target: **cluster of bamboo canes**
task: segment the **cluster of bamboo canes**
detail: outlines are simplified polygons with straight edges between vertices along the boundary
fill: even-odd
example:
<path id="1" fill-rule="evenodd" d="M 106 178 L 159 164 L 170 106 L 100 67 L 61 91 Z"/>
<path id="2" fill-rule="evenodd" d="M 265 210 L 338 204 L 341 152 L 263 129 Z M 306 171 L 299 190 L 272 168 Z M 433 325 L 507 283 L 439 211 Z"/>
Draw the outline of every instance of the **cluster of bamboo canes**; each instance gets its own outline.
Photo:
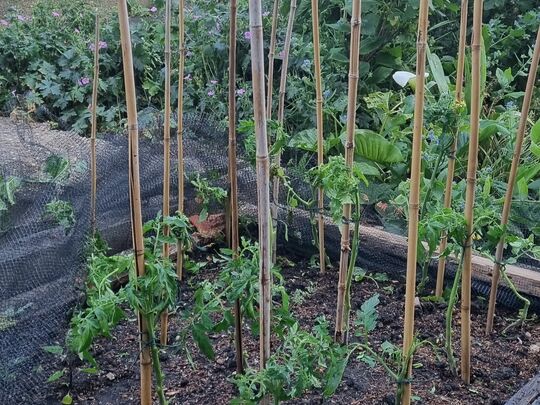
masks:
<path id="1" fill-rule="evenodd" d="M 265 367 L 270 355 L 271 270 L 276 254 L 275 232 L 279 197 L 279 179 L 273 179 L 273 203 L 270 202 L 270 164 L 267 128 L 267 121 L 272 118 L 273 77 L 279 7 L 279 0 L 275 0 L 268 58 L 267 94 L 265 94 L 263 26 L 261 0 L 249 0 L 249 16 L 251 36 L 251 58 L 256 149 L 256 164 L 260 258 L 260 368 Z M 421 164 L 428 16 L 428 0 L 420 0 L 417 48 L 415 102 L 409 204 L 408 248 L 403 350 L 407 354 L 414 343 L 414 303 L 415 299 Z M 480 108 L 480 56 L 483 0 L 474 0 L 472 40 L 472 68 L 470 130 L 465 214 L 469 239 L 465 242 L 461 308 L 462 341 L 461 360 L 462 380 L 470 383 L 470 318 L 473 211 L 476 177 Z M 137 276 L 143 276 L 145 271 L 140 192 L 137 111 L 128 12 L 126 0 L 118 0 L 124 70 L 129 140 L 129 182 L 133 243 Z M 238 198 L 236 164 L 236 0 L 230 1 L 229 58 L 229 189 L 231 237 L 230 241 L 233 254 L 237 254 L 239 242 L 238 227 Z M 359 75 L 359 59 L 361 24 L 361 0 L 352 0 L 351 36 L 345 157 L 347 166 L 352 169 L 354 150 L 354 136 Z M 166 0 L 165 35 L 165 93 L 163 215 L 169 215 L 170 209 L 171 53 L 171 0 Z M 539 28 L 525 95 L 501 224 L 507 224 L 511 201 L 540 53 L 540 32 Z M 179 55 L 177 141 L 178 145 L 178 211 L 183 212 L 184 189 L 183 146 L 182 140 L 183 124 L 183 78 L 185 49 L 184 26 L 184 0 L 179 1 Z M 346 332 L 343 305 L 345 299 L 345 287 L 350 249 L 350 227 L 351 205 L 346 203 L 343 207 L 344 222 L 341 227 L 341 247 L 336 318 L 336 341 L 346 341 Z M 314 55 L 314 75 L 316 83 L 317 165 L 324 163 L 322 89 L 319 35 L 318 0 L 312 0 L 312 16 Z M 95 231 L 96 181 L 96 112 L 99 57 L 98 52 L 99 20 L 96 16 L 96 49 L 94 63 L 94 85 L 92 100 L 91 166 L 92 176 L 92 230 Z M 141 382 L 141 404 L 151 404 L 151 363 L 148 327 L 139 315 Z M 287 67 L 297 0 L 291 0 L 281 71 L 277 119 L 280 125 L 284 125 Z M 468 0 L 462 0 L 455 98 L 457 103 L 463 103 L 463 84 Z M 497 284 L 504 243 L 503 237 L 497 249 L 490 301 L 487 331 L 492 329 Z M 318 189 L 320 272 L 325 272 L 323 198 L 323 190 Z M 238 373 L 243 370 L 240 302 L 235 303 L 236 320 L 235 337 Z M 444 204 L 450 208 L 455 162 L 455 141 L 449 159 Z M 436 294 L 441 295 L 443 287 L 445 263 L 441 257 L 438 268 Z M 161 328 L 161 343 L 167 343 L 167 312 L 163 312 Z M 182 246 L 177 246 L 177 276 L 182 279 Z M 406 383 L 402 403 L 410 404 L 411 394 L 410 383 Z M 442 235 L 440 251 L 446 247 L 446 237 Z M 166 257 L 171 253 L 166 243 L 162 254 Z M 279 154 L 273 164 L 280 165 Z"/>

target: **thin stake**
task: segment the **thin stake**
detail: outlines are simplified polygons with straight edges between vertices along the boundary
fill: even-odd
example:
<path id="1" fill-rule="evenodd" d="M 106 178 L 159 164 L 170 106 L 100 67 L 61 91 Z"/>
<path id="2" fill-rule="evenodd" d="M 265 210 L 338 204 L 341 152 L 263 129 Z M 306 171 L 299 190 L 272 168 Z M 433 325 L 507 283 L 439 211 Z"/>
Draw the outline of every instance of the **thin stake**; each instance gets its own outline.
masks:
<path id="1" fill-rule="evenodd" d="M 465 218 L 467 225 L 467 238 L 465 242 L 462 280 L 461 303 L 461 377 L 466 384 L 470 384 L 470 350 L 471 346 L 470 325 L 472 261 L 472 236 L 474 229 L 474 209 L 475 192 L 478 157 L 478 144 L 480 109 L 480 95 L 481 79 L 480 75 L 481 65 L 480 61 L 483 0 L 474 0 L 472 46 L 471 44 L 472 62 L 470 134 L 468 154 L 467 181 L 465 204 Z"/>
<path id="2" fill-rule="evenodd" d="M 250 27 L 252 35 L 251 46 L 251 57 L 253 88 L 253 99 L 256 145 L 256 164 L 259 232 L 260 268 L 260 369 L 265 368 L 270 355 L 270 325 L 271 303 L 271 279 L 270 275 L 271 265 L 271 239 L 270 216 L 270 182 L 267 127 L 265 112 L 264 61 L 264 51 L 261 0 L 249 0 L 249 9 Z M 268 399 L 264 399 L 262 403 L 267 403 Z"/>
<path id="3" fill-rule="evenodd" d="M 95 235 L 96 231 L 96 205 L 97 183 L 97 167 L 96 146 L 97 124 L 97 102 L 99 78 L 99 37 L 100 25 L 99 16 L 96 9 L 95 24 L 94 62 L 93 83 L 92 93 L 91 124 L 90 146 L 91 162 L 91 227 L 92 235 Z"/>
<path id="4" fill-rule="evenodd" d="M 313 47 L 314 53 L 314 71 L 316 90 L 316 119 L 317 141 L 317 163 L 319 167 L 324 163 L 324 148 L 323 105 L 322 83 L 321 70 L 320 50 L 319 29 L 319 15 L 318 0 L 311 0 L 312 12 Z M 322 187 L 318 188 L 318 239 L 320 263 L 320 273 L 325 273 L 326 266 L 325 265 L 326 258 L 325 249 L 325 228 L 323 211 L 324 209 L 324 191 Z"/>
<path id="5" fill-rule="evenodd" d="M 279 0 L 274 0 L 273 10 L 272 17 L 272 23 L 270 41 L 268 59 L 268 87 L 267 92 L 266 111 L 266 115 L 267 119 L 271 119 L 272 115 L 272 107 L 273 85 L 273 81 L 274 65 L 276 42 L 278 19 L 279 21 Z"/>
<path id="6" fill-rule="evenodd" d="M 184 167 L 183 144 L 183 103 L 184 81 L 185 52 L 185 19 L 184 15 L 185 1 L 179 0 L 179 62 L 178 91 L 177 142 L 178 176 L 178 213 L 184 214 Z M 183 280 L 183 243 L 177 242 L 177 253 L 176 270 L 179 281 Z"/>
<path id="7" fill-rule="evenodd" d="M 237 0 L 231 0 L 230 5 L 229 49 L 229 86 L 228 91 L 229 113 L 229 119 L 228 146 L 230 195 L 229 194 L 230 208 L 230 245 L 234 258 L 238 257 L 239 242 L 238 217 L 238 198 L 237 175 L 236 134 L 236 41 L 237 29 L 236 25 L 237 15 Z M 240 300 L 238 298 L 235 303 L 235 335 L 236 365 L 238 373 L 244 373 L 243 358 L 242 331 L 242 317 Z"/>
<path id="8" fill-rule="evenodd" d="M 414 343 L 414 304 L 416 292 L 416 279 L 419 209 L 421 165 L 422 138 L 424 107 L 426 52 L 428 20 L 428 0 L 421 0 L 419 10 L 417 46 L 415 102 L 410 182 L 407 265 L 404 324 L 403 356 L 410 354 Z M 406 382 L 403 388 L 402 405 L 410 405 L 411 397 L 411 384 Z M 411 379 L 412 369 L 412 355 L 408 367 L 407 379 Z"/>
<path id="9" fill-rule="evenodd" d="M 461 13 L 457 65 L 456 78 L 455 101 L 458 106 L 463 102 L 463 84 L 466 40 L 468 5 L 468 0 L 462 0 L 461 5 Z M 450 208 L 452 200 L 452 191 L 455 168 L 456 153 L 458 136 L 456 135 L 449 153 L 446 184 L 444 198 L 444 208 Z M 441 297 L 443 292 L 444 284 L 444 278 L 446 262 L 446 257 L 439 257 L 435 295 Z M 447 236 L 446 233 L 442 235 L 439 247 L 439 252 L 445 252 L 447 245 Z"/>
<path id="10" fill-rule="evenodd" d="M 164 124 L 163 147 L 164 155 L 163 178 L 163 197 L 162 214 L 165 218 L 170 215 L 170 141 L 171 119 L 171 0 L 166 0 L 165 7 L 166 7 L 165 18 L 165 47 L 164 52 L 165 74 L 165 88 L 164 95 L 165 99 L 164 118 Z M 164 310 L 161 316 L 160 344 L 166 345 L 168 340 L 168 310 Z M 168 259 L 170 252 L 170 247 L 168 243 L 163 243 L 163 257 Z M 166 237 L 169 235 L 169 227 L 164 225 L 163 232 Z"/>
<path id="11" fill-rule="evenodd" d="M 119 0 L 118 2 L 124 76 L 128 122 L 129 158 L 129 185 L 133 249 L 135 256 L 135 264 L 137 276 L 141 277 L 145 273 L 144 250 L 141 201 L 140 194 L 138 128 L 135 85 L 128 12 L 127 0 Z M 148 332 L 148 325 L 142 316 L 138 313 L 138 320 L 140 336 L 140 392 L 142 405 L 152 405 L 152 363 L 150 350 L 151 344 Z"/>
<path id="12" fill-rule="evenodd" d="M 354 137 L 355 132 L 356 104 L 358 88 L 359 70 L 360 34 L 361 30 L 361 0 L 353 0 L 352 6 L 351 25 L 351 38 L 349 68 L 348 91 L 347 124 L 347 135 L 345 149 L 345 158 L 347 167 L 352 171 L 355 144 Z M 341 245 L 338 290 L 335 331 L 335 341 L 342 343 L 345 341 L 345 323 L 343 318 L 344 314 L 345 294 L 350 247 L 350 232 L 351 204 L 343 204 L 343 214 L 344 222 L 341 228 Z"/>
<path id="13" fill-rule="evenodd" d="M 286 86 L 289 56 L 294 21 L 297 4 L 296 0 L 291 0 L 290 5 L 290 9 L 284 46 L 280 81 L 278 110 L 278 122 L 281 127 L 284 123 Z M 278 175 L 273 177 L 273 191 L 272 195 L 273 199 L 272 210 L 272 223 L 274 239 L 272 246 L 272 262 L 275 263 L 277 250 L 277 227 L 279 196 L 279 187 L 280 183 Z M 274 165 L 279 168 L 281 164 L 281 154 L 279 151 L 274 158 Z"/>
<path id="14" fill-rule="evenodd" d="M 513 192 L 520 162 L 522 148 L 532 96 L 534 88 L 540 56 L 540 26 L 537 34 L 533 55 L 529 71 L 528 79 L 521 112 L 520 120 L 517 132 L 514 153 L 508 180 L 501 220 L 501 226 L 505 230 L 508 222 L 512 201 Z M 505 270 L 500 268 L 503 258 L 506 233 L 504 231 L 496 248 L 495 261 L 493 271 L 487 318 L 486 327 L 486 334 L 492 333 L 493 328 L 493 323 L 496 304 L 496 298 L 500 272 Z"/>

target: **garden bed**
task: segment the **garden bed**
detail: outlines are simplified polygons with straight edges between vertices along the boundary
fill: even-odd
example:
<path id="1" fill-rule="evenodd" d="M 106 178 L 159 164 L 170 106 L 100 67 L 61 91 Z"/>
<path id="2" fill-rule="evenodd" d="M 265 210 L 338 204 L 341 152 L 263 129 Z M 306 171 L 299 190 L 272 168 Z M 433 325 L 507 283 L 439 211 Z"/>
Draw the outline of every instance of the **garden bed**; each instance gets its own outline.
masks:
<path id="1" fill-rule="evenodd" d="M 540 355 L 533 346 L 540 344 L 540 326 L 538 322 L 526 325 L 522 330 L 509 332 L 505 337 L 498 334 L 485 336 L 486 301 L 479 296 L 473 301 L 472 316 L 472 384 L 467 386 L 449 372 L 442 350 L 435 354 L 431 347 L 425 346 L 415 355 L 413 391 L 421 404 L 503 404 L 539 371 Z M 100 367 L 99 375 L 88 375 L 75 370 L 71 392 L 75 404 L 138 404 L 138 333 L 134 315 L 129 313 L 130 320 L 123 321 L 114 332 L 114 340 L 100 339 L 95 346 L 95 356 Z M 195 368 L 191 366 L 185 355 L 176 354 L 173 348 L 167 349 L 162 358 L 166 377 L 166 394 L 172 404 L 228 403 L 235 395 L 235 386 L 230 380 L 235 371 L 234 345 L 229 334 L 224 333 L 212 337 L 216 356 L 215 361 L 210 361 L 190 342 Z M 324 314 L 332 328 L 335 308 L 337 273 L 335 269 L 322 276 L 304 261 L 297 265 L 284 267 L 282 271 L 291 300 L 292 312 L 304 328 L 310 328 L 318 316 Z M 345 372 L 342 382 L 334 396 L 324 401 L 320 393 L 311 392 L 289 403 L 392 404 L 396 385 L 388 379 L 382 367 L 371 368 L 353 355 Z M 399 345 L 402 339 L 404 282 L 401 278 L 377 283 L 367 280 L 353 283 L 353 314 L 364 301 L 376 293 L 380 293 L 379 324 L 369 339 L 372 347 L 377 348 L 386 340 Z M 416 330 L 420 339 L 427 339 L 439 347 L 443 344 L 445 305 L 423 301 L 416 311 Z M 248 365 L 257 368 L 258 342 L 246 329 L 244 348 L 248 355 Z M 518 313 L 501 307 L 496 317 L 495 328 L 500 333 Z M 187 284 L 195 285 L 203 279 L 212 279 L 219 269 L 209 264 L 198 275 L 188 279 Z M 193 299 L 193 289 L 186 286 L 181 291 L 180 308 L 185 309 Z M 459 311 L 455 311 L 454 329 L 456 356 L 459 360 Z M 181 316 L 172 316 L 170 328 L 171 338 L 175 337 L 182 324 Z M 62 397 L 67 391 L 58 385 L 53 395 L 48 388 L 51 402 Z M 384 270 L 374 267 L 368 271 Z M 274 347 L 280 343 L 275 340 Z"/>

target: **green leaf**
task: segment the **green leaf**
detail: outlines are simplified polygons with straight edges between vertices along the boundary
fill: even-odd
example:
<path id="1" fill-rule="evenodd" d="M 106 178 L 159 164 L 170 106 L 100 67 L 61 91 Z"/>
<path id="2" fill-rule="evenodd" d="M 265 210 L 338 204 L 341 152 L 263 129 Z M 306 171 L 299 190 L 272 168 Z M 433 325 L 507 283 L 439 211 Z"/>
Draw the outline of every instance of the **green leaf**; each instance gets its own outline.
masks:
<path id="1" fill-rule="evenodd" d="M 317 152 L 317 134 L 315 128 L 312 128 L 301 131 L 290 138 L 288 145 L 289 147 L 296 148 L 307 151 L 312 152 Z"/>
<path id="2" fill-rule="evenodd" d="M 202 353 L 212 360 L 216 357 L 211 343 L 204 329 L 199 324 L 195 324 L 192 328 L 192 334 L 194 339 Z"/>
<path id="3" fill-rule="evenodd" d="M 71 405 L 73 403 L 73 399 L 69 393 L 68 392 L 63 398 L 61 402 L 64 405 Z"/>
<path id="4" fill-rule="evenodd" d="M 377 133 L 368 129 L 357 129 L 355 132 L 355 153 L 359 156 L 365 159 L 381 164 L 388 164 L 400 162 L 403 160 L 403 156 L 399 148 Z M 342 134 L 342 143 L 345 139 L 345 134 Z"/>
<path id="5" fill-rule="evenodd" d="M 430 69 L 434 79 L 436 83 L 440 94 L 449 93 L 448 80 L 445 74 L 441 61 L 437 55 L 430 52 L 429 47 L 427 50 L 427 57 Z"/>
<path id="6" fill-rule="evenodd" d="M 49 353 L 56 355 L 60 355 L 63 353 L 63 349 L 61 346 L 55 345 L 57 346 L 46 346 L 42 347 L 43 350 Z"/>
<path id="7" fill-rule="evenodd" d="M 63 369 L 53 373 L 47 380 L 47 382 L 54 382 L 58 380 L 62 377 L 63 377 L 65 373 L 65 369 Z"/>
<path id="8" fill-rule="evenodd" d="M 531 144 L 530 149 L 533 154 L 538 157 L 540 157 L 540 118 L 532 127 L 530 131 Z"/>
<path id="9" fill-rule="evenodd" d="M 323 395 L 328 398 L 334 394 L 338 387 L 341 381 L 346 367 L 348 362 L 348 354 L 347 356 L 333 363 L 328 369 L 326 373 L 326 384 L 324 388 Z"/>

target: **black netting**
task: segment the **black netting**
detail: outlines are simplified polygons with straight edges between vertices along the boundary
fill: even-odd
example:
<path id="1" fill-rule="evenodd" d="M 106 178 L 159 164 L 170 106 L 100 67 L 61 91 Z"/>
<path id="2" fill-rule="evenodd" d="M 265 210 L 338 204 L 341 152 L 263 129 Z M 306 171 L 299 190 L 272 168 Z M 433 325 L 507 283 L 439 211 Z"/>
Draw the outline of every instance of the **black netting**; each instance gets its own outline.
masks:
<path id="1" fill-rule="evenodd" d="M 28 124 L 24 117 L 0 118 L 1 153 L 0 176 L 5 179 L 12 176 L 23 181 L 15 195 L 16 203 L 0 216 L 0 378 L 0 403 L 35 403 L 35 397 L 53 371 L 48 365 L 52 357 L 42 348 L 63 341 L 73 309 L 84 300 L 85 249 L 90 223 L 89 140 L 68 132 L 52 131 L 44 124 Z M 99 137 L 97 144 L 98 167 L 97 224 L 99 231 L 115 252 L 131 248 L 131 240 L 127 170 L 128 162 L 127 138 L 121 134 Z M 211 184 L 227 188 L 227 132 L 208 117 L 200 115 L 187 115 L 184 119 L 185 127 L 184 140 L 185 170 L 188 178 L 198 175 L 211 180 Z M 142 111 L 140 118 L 141 135 L 140 144 L 141 193 L 144 221 L 154 217 L 162 206 L 163 149 L 160 114 L 155 111 Z M 364 227 L 357 262 L 369 270 L 404 274 L 406 249 L 399 240 L 377 228 Z M 314 211 L 296 208 L 290 211 L 285 204 L 286 192 L 284 188 L 280 193 L 282 204 L 280 211 L 278 249 L 306 257 L 317 252 L 312 244 Z M 240 145 L 238 164 L 239 202 L 241 218 L 253 221 L 257 218 L 257 191 L 254 169 L 244 149 Z M 72 207 L 75 223 L 67 227 L 58 223 L 47 207 L 57 201 L 66 201 Z M 327 252 L 334 261 L 339 255 L 339 230 L 328 218 L 326 234 Z M 175 137 L 173 133 L 171 148 L 171 213 L 177 208 L 177 169 Z M 305 170 L 294 163 L 288 169 L 294 187 L 305 197 L 311 197 L 312 189 L 301 179 Z M 186 180 L 185 212 L 190 216 L 200 210 L 193 186 Z M 55 181 L 44 170 L 52 156 L 59 162 L 69 162 Z M 510 305 L 517 304 L 512 294 L 502 287 L 499 292 L 500 301 Z M 474 285 L 478 292 L 487 293 L 488 285 L 477 280 Z M 284 156 L 283 162 L 296 162 L 294 156 Z M 539 307 L 537 298 L 532 305 Z"/>

